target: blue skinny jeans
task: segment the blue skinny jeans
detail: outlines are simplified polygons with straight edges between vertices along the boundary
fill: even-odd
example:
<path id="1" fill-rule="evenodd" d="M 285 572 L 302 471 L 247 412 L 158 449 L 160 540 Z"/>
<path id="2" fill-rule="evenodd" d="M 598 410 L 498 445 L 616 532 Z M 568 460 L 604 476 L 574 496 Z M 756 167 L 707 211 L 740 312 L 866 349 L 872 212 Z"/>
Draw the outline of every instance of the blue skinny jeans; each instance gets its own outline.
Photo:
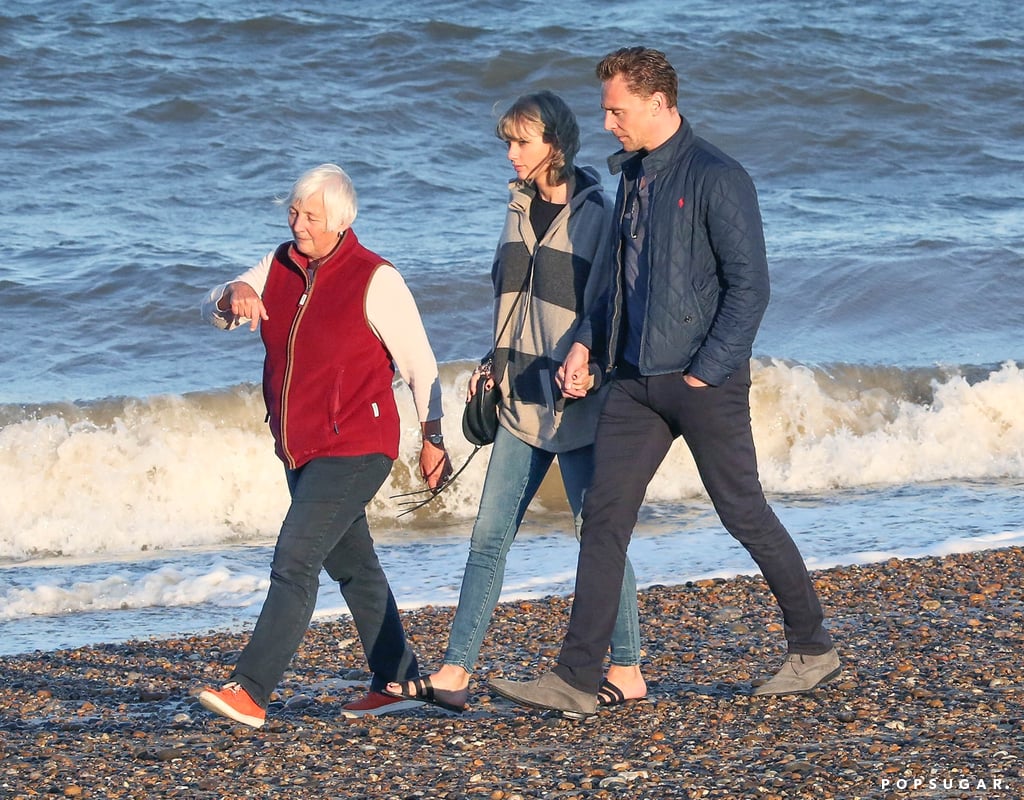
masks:
<path id="1" fill-rule="evenodd" d="M 536 494 L 556 455 L 523 442 L 500 426 L 491 452 L 457 607 L 443 663 L 459 666 L 472 674 L 476 664 L 483 639 L 500 595 L 508 552 L 530 503 Z M 618 611 L 611 639 L 611 664 L 624 666 L 638 665 L 640 658 L 640 639 L 635 578 L 631 564 L 626 560 L 619 594 Z M 593 447 L 587 447 L 556 454 L 569 505 L 573 515 L 576 536 L 579 540 L 583 499 L 593 472 Z"/>

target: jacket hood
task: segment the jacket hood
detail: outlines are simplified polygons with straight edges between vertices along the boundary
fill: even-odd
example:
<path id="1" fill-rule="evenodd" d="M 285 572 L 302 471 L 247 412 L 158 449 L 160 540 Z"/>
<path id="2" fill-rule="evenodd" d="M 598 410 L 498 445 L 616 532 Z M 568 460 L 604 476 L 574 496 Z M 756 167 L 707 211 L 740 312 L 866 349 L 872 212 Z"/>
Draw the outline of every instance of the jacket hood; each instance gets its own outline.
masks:
<path id="1" fill-rule="evenodd" d="M 595 191 L 602 191 L 602 187 L 599 174 L 594 167 L 576 165 L 568 180 L 569 198 L 568 205 L 572 208 L 576 207 Z M 535 185 L 531 183 L 524 184 L 515 179 L 508 183 L 511 196 L 510 205 L 525 208 L 528 204 L 525 200 L 534 198 L 537 193 Z"/>

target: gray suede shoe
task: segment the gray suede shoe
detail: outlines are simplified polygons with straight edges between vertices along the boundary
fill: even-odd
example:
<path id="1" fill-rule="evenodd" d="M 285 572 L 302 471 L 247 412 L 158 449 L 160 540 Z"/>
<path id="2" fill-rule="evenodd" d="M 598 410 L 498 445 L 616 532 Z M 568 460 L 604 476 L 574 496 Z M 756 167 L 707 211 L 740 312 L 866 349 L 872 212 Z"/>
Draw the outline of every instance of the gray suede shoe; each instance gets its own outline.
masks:
<path id="1" fill-rule="evenodd" d="M 822 655 L 792 654 L 788 655 L 781 669 L 770 680 L 753 690 L 752 695 L 780 695 L 806 693 L 836 677 L 841 671 L 840 662 L 836 649 L 834 648 Z"/>
<path id="2" fill-rule="evenodd" d="M 548 672 L 536 680 L 523 682 L 504 679 L 492 679 L 487 683 L 496 693 L 521 705 L 541 709 L 558 711 L 565 717 L 571 719 L 583 719 L 595 715 L 597 708 L 597 694 L 592 695 L 574 688 L 552 672 Z"/>

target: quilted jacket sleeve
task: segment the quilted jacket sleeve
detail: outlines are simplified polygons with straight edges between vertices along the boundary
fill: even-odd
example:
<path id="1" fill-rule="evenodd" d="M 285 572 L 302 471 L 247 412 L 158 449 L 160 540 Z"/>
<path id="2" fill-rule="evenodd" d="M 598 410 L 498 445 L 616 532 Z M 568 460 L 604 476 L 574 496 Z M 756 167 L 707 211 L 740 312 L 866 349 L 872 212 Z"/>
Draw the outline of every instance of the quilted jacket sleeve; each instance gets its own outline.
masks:
<path id="1" fill-rule="evenodd" d="M 711 187 L 706 221 L 710 243 L 715 256 L 721 290 L 717 309 L 705 339 L 693 357 L 688 371 L 712 385 L 720 385 L 751 356 L 753 342 L 769 300 L 770 290 L 763 229 L 755 187 L 748 174 L 740 166 L 734 166 L 719 173 Z"/>

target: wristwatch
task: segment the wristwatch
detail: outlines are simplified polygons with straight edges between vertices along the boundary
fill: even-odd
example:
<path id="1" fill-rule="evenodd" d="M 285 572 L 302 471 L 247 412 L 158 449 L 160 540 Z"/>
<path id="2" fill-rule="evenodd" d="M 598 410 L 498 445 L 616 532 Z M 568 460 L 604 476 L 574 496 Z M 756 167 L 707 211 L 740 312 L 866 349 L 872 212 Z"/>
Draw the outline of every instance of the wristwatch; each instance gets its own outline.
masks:
<path id="1" fill-rule="evenodd" d="M 444 440 L 443 439 L 443 434 L 439 433 L 434 434 L 425 434 L 423 437 L 424 440 L 429 442 L 433 445 L 437 447 L 443 447 Z"/>

